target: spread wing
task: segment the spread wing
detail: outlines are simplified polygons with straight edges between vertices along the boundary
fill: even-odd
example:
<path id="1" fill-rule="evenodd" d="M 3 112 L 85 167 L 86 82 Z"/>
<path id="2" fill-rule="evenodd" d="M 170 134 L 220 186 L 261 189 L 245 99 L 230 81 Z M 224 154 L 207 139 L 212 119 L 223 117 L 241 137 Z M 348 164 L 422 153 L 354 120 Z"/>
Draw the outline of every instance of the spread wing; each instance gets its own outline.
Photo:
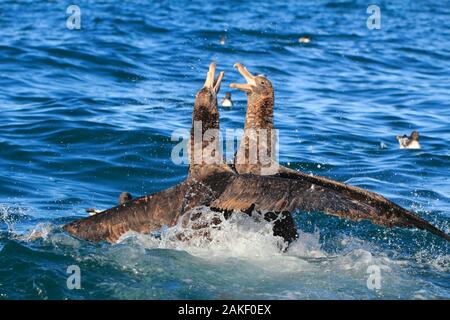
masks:
<path id="1" fill-rule="evenodd" d="M 403 227 L 415 227 L 427 230 L 450 241 L 450 237 L 445 233 L 419 217 L 375 193 L 324 178 L 311 176 L 286 169 L 276 176 L 239 175 L 227 187 L 220 197 L 211 203 L 211 207 L 220 210 L 236 210 L 245 211 L 252 209 L 263 212 L 292 212 L 297 211 L 320 212 L 356 221 L 366 219 L 376 224 L 388 227 L 398 226 Z"/>
<path id="2" fill-rule="evenodd" d="M 101 241 L 115 242 L 119 239 L 121 235 L 129 231 L 134 231 L 143 233 L 147 233 L 158 230 L 164 225 L 171 225 L 176 222 L 185 202 L 185 194 L 189 187 L 188 183 L 184 182 L 169 189 L 150 195 L 134 199 L 126 203 L 104 211 L 93 216 L 78 220 L 65 225 L 63 229 L 75 236 L 82 239 L 96 242 Z"/>

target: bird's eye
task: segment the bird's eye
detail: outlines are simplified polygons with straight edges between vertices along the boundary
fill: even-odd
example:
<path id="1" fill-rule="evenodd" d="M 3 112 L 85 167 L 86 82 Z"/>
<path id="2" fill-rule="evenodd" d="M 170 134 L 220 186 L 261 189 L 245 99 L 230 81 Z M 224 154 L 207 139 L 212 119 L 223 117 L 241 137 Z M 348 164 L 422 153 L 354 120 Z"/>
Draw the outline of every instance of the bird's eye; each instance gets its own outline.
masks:
<path id="1" fill-rule="evenodd" d="M 263 85 L 264 83 L 264 81 L 262 81 L 259 83 Z"/>

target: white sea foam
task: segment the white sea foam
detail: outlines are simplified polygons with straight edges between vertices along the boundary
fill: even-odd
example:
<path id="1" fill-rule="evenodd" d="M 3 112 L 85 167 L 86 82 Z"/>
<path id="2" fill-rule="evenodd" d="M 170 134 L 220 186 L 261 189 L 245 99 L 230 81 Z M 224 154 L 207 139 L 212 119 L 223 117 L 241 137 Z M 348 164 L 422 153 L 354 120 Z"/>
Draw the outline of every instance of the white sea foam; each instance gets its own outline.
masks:
<path id="1" fill-rule="evenodd" d="M 282 238 L 273 236 L 273 225 L 257 215 L 253 217 L 240 213 L 235 213 L 228 219 L 205 207 L 199 207 L 189 212 L 191 218 L 200 213 L 199 219 L 183 219 L 174 227 L 161 229 L 158 234 L 146 235 L 130 232 L 121 237 L 117 244 L 91 247 L 67 234 L 51 224 L 39 224 L 20 240 L 27 241 L 41 239 L 67 252 L 78 261 L 113 266 L 126 274 L 137 276 L 143 281 L 136 290 L 128 292 L 125 286 L 116 294 L 121 297 L 142 297 L 155 277 L 175 277 L 182 282 L 182 286 L 207 288 L 211 292 L 221 292 L 223 286 L 235 293 L 234 297 L 295 299 L 308 298 L 385 298 L 400 297 L 416 299 L 439 297 L 440 289 L 429 284 L 422 290 L 412 274 L 418 265 L 427 265 L 440 273 L 449 272 L 449 255 L 432 257 L 432 253 L 426 251 L 411 257 L 400 258 L 398 254 L 384 251 L 375 243 L 343 235 L 337 238 L 336 249 L 330 251 L 324 250 L 319 229 L 311 233 L 299 231 L 299 238 L 285 250 Z M 367 288 L 368 267 L 376 265 L 381 272 L 381 290 L 374 291 Z M 213 224 L 218 219 L 222 220 L 220 224 Z M 110 283 L 104 282 L 103 286 L 110 287 Z"/>
<path id="2" fill-rule="evenodd" d="M 196 207 L 185 215 L 190 216 L 197 214 L 201 214 L 200 218 L 194 221 L 188 221 L 186 224 L 186 219 L 181 219 L 177 225 L 171 228 L 163 228 L 160 233 L 159 237 L 137 234 L 133 232 L 125 234 L 119 241 L 119 243 L 132 238 L 139 244 L 148 248 L 158 248 L 183 250 L 197 256 L 216 258 L 219 257 L 233 257 L 258 258 L 276 255 L 281 255 L 283 250 L 286 246 L 282 238 L 273 236 L 273 224 L 265 221 L 260 216 L 255 216 L 251 217 L 242 213 L 234 213 L 229 219 L 225 219 L 223 214 L 212 211 L 205 207 Z M 216 226 L 211 222 L 215 219 L 220 219 L 221 223 Z M 206 225 L 206 228 L 199 228 L 198 225 Z"/>
<path id="3" fill-rule="evenodd" d="M 53 225 L 49 223 L 39 223 L 27 233 L 26 233 L 22 235 L 17 235 L 16 239 L 28 242 L 37 240 L 37 239 L 41 238 L 45 240 L 49 238 L 48 237 L 51 232 L 54 228 L 54 225 Z"/>
<path id="4" fill-rule="evenodd" d="M 8 206 L 4 204 L 0 204 L 0 222 L 2 222 L 6 224 L 9 232 L 13 232 L 15 223 L 20 220 L 22 218 L 27 216 L 27 209 L 25 208 Z"/>
<path id="5" fill-rule="evenodd" d="M 270 272 L 310 272 L 319 266 L 334 272 L 345 273 L 356 273 L 361 277 L 365 276 L 368 267 L 375 264 L 383 271 L 390 272 L 392 261 L 384 255 L 374 255 L 369 245 L 356 238 L 346 238 L 342 241 L 341 245 L 350 249 L 345 253 L 337 255 L 328 253 L 323 250 L 320 241 L 320 233 L 317 229 L 314 233 L 299 232 L 299 238 L 295 241 L 284 251 L 286 245 L 280 237 L 273 236 L 273 224 L 265 221 L 258 216 L 254 217 L 239 213 L 235 213 L 227 220 L 220 214 L 204 207 L 200 207 L 193 210 L 190 214 L 201 212 L 203 217 L 207 216 L 206 220 L 219 217 L 222 222 L 217 226 L 204 228 L 208 233 L 207 237 L 198 235 L 199 229 L 193 228 L 192 223 L 185 225 L 180 221 L 175 227 L 163 229 L 158 237 L 133 233 L 129 233 L 120 238 L 119 243 L 130 242 L 148 249 L 152 248 L 181 250 L 198 257 L 214 262 L 223 261 L 230 258 L 237 258 L 257 264 L 260 269 Z M 179 235 L 183 235 L 184 241 L 179 240 Z"/>

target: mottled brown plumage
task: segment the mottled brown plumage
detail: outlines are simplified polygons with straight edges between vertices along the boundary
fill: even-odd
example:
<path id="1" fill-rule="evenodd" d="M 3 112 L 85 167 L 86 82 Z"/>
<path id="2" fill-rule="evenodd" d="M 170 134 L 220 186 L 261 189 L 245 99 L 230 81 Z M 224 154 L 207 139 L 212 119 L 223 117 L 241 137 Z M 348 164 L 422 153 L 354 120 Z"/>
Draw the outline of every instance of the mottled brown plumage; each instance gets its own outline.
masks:
<path id="1" fill-rule="evenodd" d="M 313 177 L 300 173 L 295 173 L 291 175 L 283 173 L 279 176 L 271 176 L 241 175 L 233 179 L 220 196 L 211 203 L 211 207 L 220 210 L 237 210 L 244 211 L 249 208 L 261 212 L 290 213 L 297 211 L 312 212 L 321 212 L 355 221 L 369 220 L 373 223 L 387 227 L 414 227 L 427 230 L 450 241 L 449 236 L 429 223 L 405 209 L 374 193 L 354 187 L 338 183 L 319 177 Z"/>
<path id="2" fill-rule="evenodd" d="M 238 155 L 241 150 L 247 151 L 247 144 L 243 139 L 235 160 L 235 168 L 241 175 L 231 182 L 220 197 L 211 204 L 212 207 L 224 210 L 244 210 L 251 207 L 255 210 L 265 212 L 293 212 L 298 210 L 310 212 L 322 212 L 348 219 L 358 221 L 366 219 L 376 224 L 388 227 L 414 227 L 427 230 L 450 241 L 450 236 L 416 215 L 375 193 L 323 177 L 310 175 L 287 168 L 280 165 L 276 166 L 271 162 L 271 166 L 276 168 L 277 172 L 271 176 L 254 176 L 245 174 L 263 175 L 265 164 L 259 162 L 255 164 L 239 163 Z M 247 84 L 232 84 L 231 87 L 247 92 L 247 102 L 246 129 L 255 127 L 259 130 L 265 129 L 274 130 L 273 119 L 274 95 L 272 86 L 269 80 L 261 76 L 254 76 L 240 63 L 234 65 L 247 81 Z M 268 145 L 272 149 L 275 145 Z M 269 152 L 273 155 L 273 149 Z"/>
<path id="3" fill-rule="evenodd" d="M 262 76 L 254 76 L 239 62 L 234 65 L 247 81 L 247 84 L 239 84 L 233 83 L 229 86 L 244 91 L 247 95 L 247 111 L 244 128 L 244 133 L 238 150 L 235 157 L 234 166 L 239 174 L 251 173 L 258 174 L 274 174 L 274 164 L 277 165 L 274 160 L 275 152 L 273 148 L 276 144 L 273 128 L 273 118 L 274 92 L 271 82 L 266 78 Z"/>

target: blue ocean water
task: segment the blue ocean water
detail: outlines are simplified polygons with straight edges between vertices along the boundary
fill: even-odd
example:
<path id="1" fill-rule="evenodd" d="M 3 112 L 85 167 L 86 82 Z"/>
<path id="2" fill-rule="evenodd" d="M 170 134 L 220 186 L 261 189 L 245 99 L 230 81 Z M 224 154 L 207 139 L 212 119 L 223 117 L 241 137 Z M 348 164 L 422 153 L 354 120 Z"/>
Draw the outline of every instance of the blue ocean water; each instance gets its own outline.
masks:
<path id="1" fill-rule="evenodd" d="M 276 88 L 275 122 L 280 131 L 280 161 L 292 168 L 318 174 L 375 191 L 449 232 L 450 218 L 450 1 L 375 1 L 381 10 L 381 30 L 370 30 L 366 27 L 368 1 L 335 0 L 266 2 L 217 1 L 87 1 L 5 1 L 0 1 L 0 299 L 242 299 L 450 299 L 450 254 L 447 242 L 419 230 L 384 229 L 365 222 L 355 223 L 319 214 L 296 214 L 300 238 L 286 253 L 280 253 L 269 230 L 244 219 L 227 224 L 212 243 L 180 243 L 172 241 L 167 230 L 158 238 L 131 234 L 117 245 L 91 244 L 73 238 L 61 231 L 61 224 L 86 216 L 85 207 L 107 208 L 115 205 L 120 192 L 126 190 L 137 196 L 158 191 L 185 179 L 188 166 L 172 164 L 170 156 L 176 141 L 170 141 L 173 130 L 189 129 L 195 92 L 202 86 L 209 61 L 216 61 L 218 69 L 226 71 L 220 97 L 228 90 L 229 83 L 243 81 L 232 65 L 238 60 L 254 72 L 266 74 Z M 234 108 L 221 110 L 221 130 L 243 128 L 246 100 L 242 93 L 233 92 Z M 422 150 L 400 150 L 394 136 L 420 130 Z M 81 30 L 66 28 L 67 8 L 74 3 L 81 9 Z M 81 290 L 67 288 L 67 268 L 74 264 L 81 268 Z M 370 265 L 380 268 L 381 287 L 375 291 L 367 286 Z M 310 35 L 311 43 L 299 43 L 298 38 Z"/>

